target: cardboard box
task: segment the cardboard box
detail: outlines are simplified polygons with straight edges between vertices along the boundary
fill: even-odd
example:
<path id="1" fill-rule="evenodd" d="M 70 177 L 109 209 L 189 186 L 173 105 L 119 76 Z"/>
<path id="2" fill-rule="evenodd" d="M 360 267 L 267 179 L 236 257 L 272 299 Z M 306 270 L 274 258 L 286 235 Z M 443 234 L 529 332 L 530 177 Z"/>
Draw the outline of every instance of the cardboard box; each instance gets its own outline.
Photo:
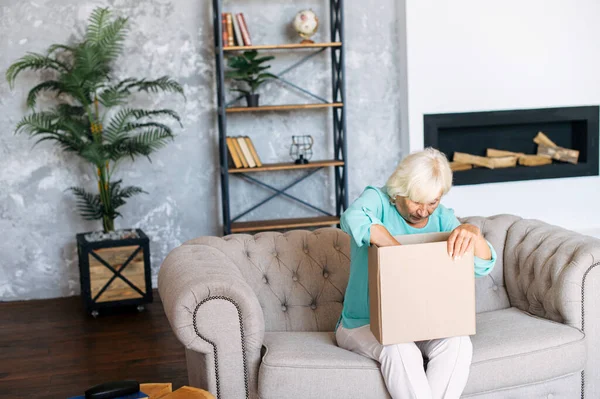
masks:
<path id="1" fill-rule="evenodd" d="M 474 258 L 473 250 L 467 253 L 459 260 L 453 260 L 447 253 L 447 239 L 450 233 L 430 233 L 395 236 L 402 246 L 379 247 L 372 245 L 369 249 L 369 273 L 370 327 L 377 340 L 384 345 L 475 334 L 475 303 Z"/>

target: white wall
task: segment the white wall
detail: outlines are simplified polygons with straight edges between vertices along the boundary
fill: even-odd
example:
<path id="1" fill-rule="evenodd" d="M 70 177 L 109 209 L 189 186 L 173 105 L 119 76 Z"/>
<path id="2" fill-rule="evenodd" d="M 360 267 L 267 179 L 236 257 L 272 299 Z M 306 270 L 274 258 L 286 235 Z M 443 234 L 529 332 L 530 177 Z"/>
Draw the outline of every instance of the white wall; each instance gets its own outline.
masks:
<path id="1" fill-rule="evenodd" d="M 565 106 L 595 105 L 600 103 L 600 0 L 578 0 L 569 2 L 561 0 L 507 0 L 500 2 L 473 0 L 406 0 L 409 138 L 411 151 L 423 148 L 423 114 Z M 600 177 L 584 177 L 454 187 L 445 200 L 446 205 L 454 208 L 458 215 L 489 215 L 501 213 L 511 213 L 530 218 L 537 218 L 572 229 L 587 232 L 591 229 L 600 228 L 600 214 L 597 210 L 600 196 Z"/>

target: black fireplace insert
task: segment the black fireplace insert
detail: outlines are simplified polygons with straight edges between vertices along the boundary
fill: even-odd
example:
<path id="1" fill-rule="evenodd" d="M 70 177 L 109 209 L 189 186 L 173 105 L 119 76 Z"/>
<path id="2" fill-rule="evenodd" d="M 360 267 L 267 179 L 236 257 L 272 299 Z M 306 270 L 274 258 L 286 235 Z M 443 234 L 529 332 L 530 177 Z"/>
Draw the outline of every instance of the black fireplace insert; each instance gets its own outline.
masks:
<path id="1" fill-rule="evenodd" d="M 461 152 L 485 157 L 487 148 L 491 148 L 529 154 L 537 154 L 537 146 L 532 139 L 541 131 L 559 146 L 580 151 L 577 164 L 554 162 L 548 165 L 538 166 L 517 166 L 512 168 L 490 169 L 479 167 L 468 170 L 454 172 L 454 185 L 463 185 L 500 182 L 598 175 L 599 153 L 598 143 L 599 135 L 599 107 L 594 106 L 497 111 L 424 115 L 424 145 L 436 148 L 445 153 L 449 160 L 453 160 L 454 152 Z"/>

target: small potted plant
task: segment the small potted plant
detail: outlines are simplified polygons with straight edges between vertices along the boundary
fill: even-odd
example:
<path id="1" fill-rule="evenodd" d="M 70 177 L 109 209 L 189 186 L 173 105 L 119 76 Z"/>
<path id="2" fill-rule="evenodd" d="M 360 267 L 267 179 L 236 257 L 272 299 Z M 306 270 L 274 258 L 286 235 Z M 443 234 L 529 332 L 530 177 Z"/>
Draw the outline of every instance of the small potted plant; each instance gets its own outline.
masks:
<path id="1" fill-rule="evenodd" d="M 240 55 L 228 57 L 228 67 L 231 69 L 226 72 L 226 77 L 239 82 L 245 83 L 248 89 L 238 88 L 232 89 L 244 94 L 247 102 L 248 107 L 257 107 L 259 104 L 259 94 L 255 91 L 268 79 L 276 76 L 264 71 L 270 68 L 270 65 L 264 65 L 264 63 L 276 58 L 272 56 L 258 57 L 258 51 L 253 50 L 245 51 Z"/>
<path id="2" fill-rule="evenodd" d="M 25 70 L 44 71 L 44 80 L 29 91 L 27 103 L 32 112 L 17 124 L 15 133 L 25 133 L 41 141 L 52 141 L 66 152 L 77 154 L 92 167 L 97 180 L 97 193 L 90 192 L 80 187 L 70 188 L 77 200 L 77 208 L 84 220 L 102 220 L 103 231 L 77 234 L 82 296 L 88 310 L 96 317 L 100 308 L 132 304 L 142 310 L 143 304 L 152 301 L 148 237 L 139 229 L 115 230 L 114 220 L 120 215 L 118 209 L 131 197 L 144 191 L 138 186 L 125 186 L 115 173 L 123 160 L 149 156 L 174 138 L 172 129 L 158 118 L 181 121 L 176 112 L 168 109 L 147 109 L 127 107 L 129 97 L 135 92 L 155 93 L 161 91 L 183 94 L 181 85 L 167 76 L 154 80 L 131 78 L 115 81 L 114 66 L 122 50 L 126 34 L 127 18 L 112 18 L 109 9 L 97 8 L 92 13 L 84 36 L 71 45 L 52 45 L 45 54 L 29 53 L 7 68 L 6 78 L 12 87 L 18 75 Z M 44 92 L 56 93 L 54 107 L 42 111 L 35 109 L 38 96 Z"/>

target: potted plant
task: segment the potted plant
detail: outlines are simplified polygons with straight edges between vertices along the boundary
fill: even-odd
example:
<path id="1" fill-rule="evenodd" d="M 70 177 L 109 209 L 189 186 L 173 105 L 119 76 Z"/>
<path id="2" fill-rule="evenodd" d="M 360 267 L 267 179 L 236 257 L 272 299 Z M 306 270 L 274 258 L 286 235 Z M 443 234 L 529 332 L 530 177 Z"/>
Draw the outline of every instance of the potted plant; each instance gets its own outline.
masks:
<path id="1" fill-rule="evenodd" d="M 245 83 L 248 89 L 236 88 L 232 90 L 244 93 L 248 107 L 257 107 L 259 104 L 259 94 L 256 93 L 257 89 L 268 79 L 276 76 L 264 71 L 270 68 L 270 65 L 264 65 L 264 63 L 276 58 L 272 56 L 258 57 L 258 52 L 255 50 L 244 51 L 241 55 L 228 57 L 228 67 L 232 68 L 226 72 L 226 77 L 239 82 Z"/>
<path id="2" fill-rule="evenodd" d="M 125 186 L 115 174 L 121 162 L 127 158 L 133 160 L 140 156 L 147 157 L 173 139 L 173 131 L 163 120 L 175 120 L 181 124 L 177 113 L 169 109 L 147 109 L 127 107 L 128 100 L 134 92 L 156 93 L 162 91 L 183 94 L 181 85 L 167 76 L 153 80 L 132 78 L 115 80 L 114 66 L 122 50 L 127 30 L 127 18 L 113 18 L 107 8 L 97 8 L 92 12 L 84 36 L 69 45 L 57 44 L 50 46 L 45 54 L 29 53 L 7 68 L 6 77 L 12 88 L 18 75 L 25 70 L 44 71 L 44 80 L 30 90 L 26 101 L 32 112 L 17 124 L 15 133 L 26 133 L 40 142 L 51 141 L 67 152 L 76 154 L 92 166 L 97 180 L 97 192 L 93 193 L 81 187 L 70 188 L 77 200 L 77 208 L 84 220 L 102 220 L 103 232 L 77 234 L 82 296 L 89 311 L 96 317 L 99 309 L 119 305 L 137 305 L 141 311 L 144 303 L 152 301 L 148 237 L 139 229 L 115 230 L 114 219 L 121 215 L 118 210 L 131 197 L 144 191 L 138 186 Z M 42 92 L 56 93 L 52 109 L 36 110 L 36 101 Z"/>

